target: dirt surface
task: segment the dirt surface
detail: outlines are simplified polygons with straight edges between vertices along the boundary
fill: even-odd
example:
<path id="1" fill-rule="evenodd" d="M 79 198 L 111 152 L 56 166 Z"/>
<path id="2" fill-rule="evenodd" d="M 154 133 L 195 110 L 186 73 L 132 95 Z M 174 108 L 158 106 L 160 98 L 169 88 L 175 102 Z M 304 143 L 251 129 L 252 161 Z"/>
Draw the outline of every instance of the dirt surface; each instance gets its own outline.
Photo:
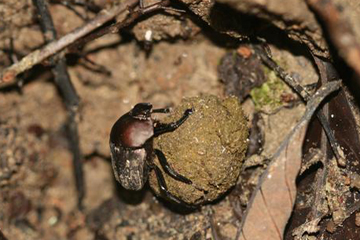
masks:
<path id="1" fill-rule="evenodd" d="M 47 62 L 19 76 L 19 84 L 0 89 L 0 240 L 3 233 L 5 239 L 163 239 L 235 239 L 242 214 L 241 210 L 247 203 L 251 190 L 257 182 L 261 169 L 252 169 L 242 172 L 237 185 L 218 200 L 195 210 L 189 210 L 156 197 L 148 186 L 138 192 L 124 190 L 116 181 L 111 168 L 109 146 L 109 135 L 113 122 L 139 102 L 150 102 L 157 108 L 179 105 L 183 97 L 193 97 L 205 93 L 225 98 L 226 88 L 218 75 L 218 67 L 224 56 L 239 49 L 239 40 L 252 38 L 254 33 L 260 31 L 259 37 L 266 39 L 272 52 L 273 59 L 303 85 L 316 83 L 319 77 L 311 55 L 308 49 L 321 56 L 329 57 L 328 43 L 316 18 L 303 1 L 297 0 L 277 8 L 277 1 L 271 1 L 265 6 L 262 1 L 242 1 L 241 5 L 233 1 L 197 1 L 183 0 L 176 3 L 171 7 L 185 9 L 186 13 L 169 10 L 165 13 L 155 13 L 140 20 L 117 34 L 109 34 L 87 44 L 77 52 L 67 54 L 68 72 L 81 100 L 77 118 L 85 179 L 86 194 L 83 212 L 77 208 L 77 196 L 71 153 L 66 129 L 67 113 L 62 97 L 55 85 Z M 0 71 L 33 50 L 42 46 L 44 39 L 31 1 L 0 1 L 0 55 Z M 279 95 L 280 102 L 275 108 L 259 107 L 249 96 L 243 99 L 242 106 L 250 124 L 255 111 L 261 111 L 260 125 L 265 137 L 261 159 L 270 157 L 304 112 L 304 104 L 288 86 L 284 85 Z M 49 6 L 59 37 L 83 24 L 97 14 L 81 5 L 74 5 L 75 1 L 65 1 L 76 9 L 77 13 L 55 1 L 50 1 Z M 359 7 L 356 1 L 341 1 L 357 37 L 360 33 L 357 23 Z M 278 79 L 270 70 L 263 66 L 261 77 Z M 89 1 L 102 8 L 111 8 L 111 1 Z M 232 17 L 230 22 L 223 20 L 229 9 Z M 341 189 L 349 195 L 349 188 Z M 151 31 L 151 39 L 145 36 Z M 351 232 L 358 233 L 359 227 Z M 341 225 L 340 220 L 334 224 Z"/>

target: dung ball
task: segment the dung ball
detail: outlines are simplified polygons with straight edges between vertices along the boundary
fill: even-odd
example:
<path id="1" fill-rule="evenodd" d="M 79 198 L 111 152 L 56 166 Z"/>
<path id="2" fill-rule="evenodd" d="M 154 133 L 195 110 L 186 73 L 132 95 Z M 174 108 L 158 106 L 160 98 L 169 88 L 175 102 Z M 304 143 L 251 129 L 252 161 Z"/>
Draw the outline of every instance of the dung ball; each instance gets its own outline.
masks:
<path id="1" fill-rule="evenodd" d="M 166 184 L 170 193 L 183 201 L 191 205 L 197 205 L 212 201 L 218 198 L 236 184 L 244 158 L 247 147 L 248 128 L 247 121 L 237 97 L 229 97 L 222 100 L 215 96 L 211 95 L 203 95 L 198 97 L 185 98 L 178 107 L 175 108 L 169 116 L 161 122 L 167 123 L 174 122 L 181 118 L 185 110 L 191 108 L 194 110 L 192 115 L 178 128 L 172 132 L 161 135 L 154 139 L 154 148 L 163 152 L 170 166 L 177 172 L 183 176 L 191 180 L 193 184 L 187 184 L 174 179 L 163 171 L 157 157 L 154 157 L 154 162 L 162 171 L 165 178 Z M 157 195 L 161 195 L 154 170 L 153 170 L 150 175 L 150 186 Z"/>

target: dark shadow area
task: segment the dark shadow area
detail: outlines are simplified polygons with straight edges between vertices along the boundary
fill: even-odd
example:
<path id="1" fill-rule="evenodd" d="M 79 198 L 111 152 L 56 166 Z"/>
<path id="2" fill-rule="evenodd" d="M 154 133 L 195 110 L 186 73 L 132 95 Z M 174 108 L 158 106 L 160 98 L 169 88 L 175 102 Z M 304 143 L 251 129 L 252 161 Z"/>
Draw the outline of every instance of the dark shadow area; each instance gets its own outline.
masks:
<path id="1" fill-rule="evenodd" d="M 199 210 L 200 209 L 198 206 L 194 206 L 194 208 L 187 208 L 187 207 L 170 201 L 161 197 L 156 196 L 154 192 L 150 189 L 149 189 L 156 197 L 159 202 L 154 204 L 161 204 L 161 205 L 166 207 L 169 210 L 174 213 L 182 215 L 187 215 Z M 151 188 L 149 187 L 147 186 L 147 188 Z"/>
<path id="2" fill-rule="evenodd" d="M 142 202 L 144 201 L 146 193 L 149 190 L 145 187 L 138 191 L 128 190 L 122 187 L 120 183 L 117 182 L 115 178 L 114 177 L 113 181 L 116 187 L 115 193 L 118 198 L 125 203 L 131 205 L 138 205 Z"/>
<path id="3" fill-rule="evenodd" d="M 122 203 L 122 207 L 126 207 L 126 205 L 131 205 L 135 206 L 140 204 L 144 201 L 146 201 L 149 199 L 145 196 L 152 194 L 151 195 L 155 196 L 159 202 L 154 204 L 162 205 L 174 213 L 184 215 L 186 215 L 198 210 L 197 206 L 193 208 L 188 208 L 179 204 L 171 202 L 172 201 L 164 199 L 161 197 L 157 197 L 150 187 L 148 181 L 145 185 L 140 191 L 136 191 L 128 190 L 122 187 L 120 183 L 116 181 L 115 177 L 113 177 L 113 183 L 115 186 L 115 194 L 113 198 L 116 199 Z M 90 153 L 92 154 L 84 156 L 85 161 L 88 161 L 95 157 L 99 157 L 111 165 L 111 158 L 105 156 L 97 152 Z M 111 172 L 112 176 L 114 174 Z"/>
<path id="4" fill-rule="evenodd" d="M 333 45 L 326 26 L 322 20 L 322 19 L 317 16 L 317 14 L 314 14 L 318 22 L 321 26 L 323 30 L 323 34 L 325 38 L 327 41 L 330 53 L 330 56 L 333 58 L 330 60 L 333 64 L 337 71 L 340 77 L 340 78 L 348 88 L 346 89 L 351 92 L 351 94 L 354 99 L 357 106 L 359 106 L 360 100 L 360 94 L 358 94 L 360 87 L 358 83 L 360 82 L 359 76 L 356 76 L 355 72 L 346 64 L 339 54 L 339 52 L 335 46 Z"/>

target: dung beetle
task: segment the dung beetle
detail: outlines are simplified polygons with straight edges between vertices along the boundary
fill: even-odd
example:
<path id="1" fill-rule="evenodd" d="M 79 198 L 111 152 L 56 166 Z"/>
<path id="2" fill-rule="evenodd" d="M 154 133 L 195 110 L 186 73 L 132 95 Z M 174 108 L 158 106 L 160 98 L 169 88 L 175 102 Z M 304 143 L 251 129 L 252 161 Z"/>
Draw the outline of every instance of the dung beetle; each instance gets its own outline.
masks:
<path id="1" fill-rule="evenodd" d="M 164 154 L 159 149 L 153 149 L 153 138 L 165 133 L 173 131 L 183 124 L 192 113 L 194 109 L 187 109 L 179 120 L 171 123 L 162 123 L 152 118 L 152 113 L 170 113 L 170 108 L 152 109 L 152 104 L 148 103 L 137 103 L 130 111 L 119 118 L 112 127 L 110 135 L 110 147 L 112 166 L 116 180 L 126 189 L 131 190 L 141 190 L 148 179 L 149 171 L 154 170 L 160 187 L 161 195 L 177 203 L 187 205 L 182 201 L 168 192 L 164 177 L 160 169 L 153 162 L 154 154 L 158 157 L 160 164 L 166 173 L 177 180 L 189 184 L 193 183 L 190 180 L 176 172 L 168 163 Z"/>

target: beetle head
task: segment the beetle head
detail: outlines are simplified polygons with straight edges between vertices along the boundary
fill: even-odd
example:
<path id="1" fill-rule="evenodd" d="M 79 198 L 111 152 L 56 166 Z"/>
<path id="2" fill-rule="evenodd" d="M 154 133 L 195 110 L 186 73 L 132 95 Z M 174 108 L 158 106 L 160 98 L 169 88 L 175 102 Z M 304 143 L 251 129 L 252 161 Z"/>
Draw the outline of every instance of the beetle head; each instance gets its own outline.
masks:
<path id="1" fill-rule="evenodd" d="M 152 108 L 152 104 L 148 103 L 137 103 L 130 112 L 130 115 L 135 118 L 143 120 L 149 119 L 151 116 Z"/>

